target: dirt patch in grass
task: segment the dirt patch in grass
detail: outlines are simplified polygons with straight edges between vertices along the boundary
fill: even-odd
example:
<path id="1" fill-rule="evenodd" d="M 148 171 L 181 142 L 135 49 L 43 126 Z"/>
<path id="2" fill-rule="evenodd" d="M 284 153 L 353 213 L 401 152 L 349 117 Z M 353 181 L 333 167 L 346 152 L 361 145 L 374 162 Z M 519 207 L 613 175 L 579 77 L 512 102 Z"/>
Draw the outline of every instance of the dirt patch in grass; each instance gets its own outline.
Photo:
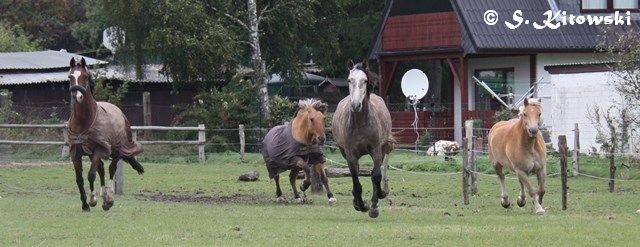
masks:
<path id="1" fill-rule="evenodd" d="M 204 195 L 200 193 L 165 194 L 161 192 L 150 194 L 135 194 L 138 199 L 149 201 L 164 202 L 191 203 L 214 204 L 237 204 L 241 203 L 246 204 L 253 204 L 266 203 L 271 201 L 267 198 L 261 197 L 254 195 L 249 195 L 237 194 L 225 196 L 209 195 Z"/>
<path id="2" fill-rule="evenodd" d="M 24 162 L 2 161 L 0 161 L 0 168 L 22 168 L 41 167 L 45 167 L 56 166 L 67 165 L 71 163 L 69 162 L 54 161 L 50 162 L 44 161 Z"/>

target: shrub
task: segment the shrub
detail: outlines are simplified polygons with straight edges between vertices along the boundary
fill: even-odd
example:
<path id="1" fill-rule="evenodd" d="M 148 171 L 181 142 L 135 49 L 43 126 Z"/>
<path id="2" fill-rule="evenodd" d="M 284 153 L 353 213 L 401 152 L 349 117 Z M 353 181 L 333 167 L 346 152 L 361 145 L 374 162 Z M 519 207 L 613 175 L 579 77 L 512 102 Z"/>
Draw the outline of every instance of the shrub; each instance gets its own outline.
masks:
<path id="1" fill-rule="evenodd" d="M 267 122 L 267 126 L 271 127 L 282 124 L 287 121 L 291 120 L 295 111 L 297 108 L 297 103 L 291 101 L 286 97 L 276 95 L 269 98 L 269 105 L 270 115 L 266 122 Z"/>
<path id="2" fill-rule="evenodd" d="M 513 118 L 513 114 L 512 114 L 511 110 L 510 110 L 506 108 L 502 108 L 501 110 L 496 112 L 494 116 L 494 122 L 496 123 L 500 121 L 505 121 L 509 120 Z"/>

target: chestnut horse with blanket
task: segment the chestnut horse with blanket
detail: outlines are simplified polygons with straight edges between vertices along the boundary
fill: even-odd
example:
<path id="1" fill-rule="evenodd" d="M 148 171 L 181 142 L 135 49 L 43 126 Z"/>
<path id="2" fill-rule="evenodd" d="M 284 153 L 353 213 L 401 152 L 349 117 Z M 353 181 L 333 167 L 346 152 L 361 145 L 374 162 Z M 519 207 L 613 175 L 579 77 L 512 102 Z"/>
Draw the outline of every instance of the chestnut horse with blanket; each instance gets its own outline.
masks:
<path id="1" fill-rule="evenodd" d="M 73 57 L 70 62 L 70 69 L 69 73 L 71 100 L 71 115 L 68 121 L 68 139 L 71 145 L 70 150 L 70 156 L 73 163 L 76 176 L 76 181 L 80 194 L 83 210 L 88 211 L 97 204 L 96 193 L 94 189 L 94 183 L 97 171 L 100 177 L 101 191 L 103 198 L 103 210 L 109 210 L 113 204 L 114 184 L 113 179 L 119 160 L 123 160 L 130 164 L 141 175 L 144 171 L 144 167 L 133 157 L 143 151 L 141 144 L 133 141 L 129 122 L 120 109 L 114 105 L 106 102 L 96 102 L 93 96 L 93 84 L 92 77 L 83 57 L 78 64 Z M 88 203 L 84 187 L 82 172 L 82 159 L 85 155 L 90 157 L 91 164 L 88 175 L 91 193 Z M 104 167 L 102 159 L 111 157 L 111 163 L 109 168 L 110 182 L 105 188 Z"/>
<path id="2" fill-rule="evenodd" d="M 379 215 L 378 206 L 378 200 L 387 197 L 386 193 L 381 187 L 382 173 L 381 168 L 384 158 L 393 150 L 394 140 L 391 131 L 392 122 L 390 114 L 382 98 L 372 92 L 377 78 L 368 70 L 366 61 L 356 64 L 350 60 L 348 64 L 349 74 L 348 78 L 349 88 L 349 95 L 340 101 L 334 114 L 332 125 L 332 134 L 348 164 L 352 179 L 353 187 L 352 191 L 354 208 L 358 211 L 367 212 L 371 218 L 375 218 Z M 358 160 L 363 156 L 369 154 L 373 160 L 374 164 L 371 177 L 373 188 L 371 202 L 371 209 L 362 201 L 362 188 L 358 176 L 359 167 Z"/>
<path id="3" fill-rule="evenodd" d="M 544 214 L 545 210 L 542 205 L 543 197 L 545 193 L 546 163 L 546 147 L 542 135 L 539 130 L 542 109 L 538 100 L 532 99 L 525 99 L 523 108 L 521 108 L 518 118 L 507 121 L 501 121 L 495 124 L 491 129 L 488 136 L 489 142 L 489 159 L 499 179 L 501 186 L 501 204 L 504 208 L 508 208 L 510 204 L 505 183 L 505 177 L 503 173 L 503 168 L 506 167 L 513 171 L 517 174 L 520 185 L 520 192 L 517 202 L 518 206 L 523 207 L 526 203 L 525 188 L 532 198 L 535 211 L 538 214 Z M 528 177 L 530 173 L 536 173 L 538 181 L 538 190 L 536 191 L 529 182 Z"/>
<path id="4" fill-rule="evenodd" d="M 304 192 L 308 189 L 311 184 L 310 179 L 310 173 L 309 169 L 313 168 L 320 177 L 326 190 L 330 205 L 334 205 L 336 201 L 329 187 L 327 178 L 324 167 L 325 159 L 321 147 L 325 139 L 325 127 L 324 122 L 327 105 L 318 100 L 313 99 L 299 100 L 299 108 L 291 122 L 284 125 L 280 125 L 272 128 L 267 134 L 263 140 L 262 145 L 262 154 L 269 174 L 269 178 L 274 179 L 276 184 L 276 190 L 277 202 L 285 202 L 279 183 L 279 174 L 290 169 L 289 179 L 293 190 L 294 198 L 298 203 L 303 203 L 305 198 L 301 198 L 296 188 L 296 178 L 300 171 L 304 171 L 305 179 L 300 189 Z"/>

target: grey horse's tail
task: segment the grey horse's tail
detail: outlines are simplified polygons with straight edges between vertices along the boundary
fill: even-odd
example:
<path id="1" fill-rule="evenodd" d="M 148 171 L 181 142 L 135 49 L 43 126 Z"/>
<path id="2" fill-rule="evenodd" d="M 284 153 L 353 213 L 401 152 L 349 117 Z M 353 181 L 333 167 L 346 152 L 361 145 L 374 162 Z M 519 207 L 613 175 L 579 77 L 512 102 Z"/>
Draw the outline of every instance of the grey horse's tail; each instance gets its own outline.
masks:
<path id="1" fill-rule="evenodd" d="M 383 146 L 383 150 L 382 150 L 384 154 L 388 154 L 392 151 L 393 151 L 397 142 L 397 141 L 394 136 L 393 133 L 390 133 L 386 143 Z"/>

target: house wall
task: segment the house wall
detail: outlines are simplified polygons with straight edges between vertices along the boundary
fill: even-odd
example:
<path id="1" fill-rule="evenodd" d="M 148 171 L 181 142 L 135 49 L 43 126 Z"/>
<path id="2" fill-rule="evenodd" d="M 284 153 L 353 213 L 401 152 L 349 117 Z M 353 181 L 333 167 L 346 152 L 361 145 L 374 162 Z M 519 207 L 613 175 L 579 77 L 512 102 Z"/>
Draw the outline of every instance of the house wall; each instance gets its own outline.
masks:
<path id="1" fill-rule="evenodd" d="M 537 55 L 536 74 L 537 79 L 540 83 L 538 91 L 538 99 L 540 97 L 543 109 L 549 109 L 555 106 L 553 104 L 549 104 L 554 92 L 554 87 L 551 86 L 551 74 L 543 68 L 544 66 L 562 64 L 579 64 L 599 62 L 606 61 L 606 54 L 602 53 L 584 52 L 586 53 L 542 53 Z M 543 118 L 545 121 L 544 125 L 549 128 L 553 127 L 550 123 L 552 124 L 554 115 L 549 111 L 543 111 Z"/>
<path id="2" fill-rule="evenodd" d="M 549 89 L 550 94 L 548 100 L 543 102 L 543 109 L 551 115 L 551 119 L 544 119 L 545 123 L 550 129 L 552 142 L 556 143 L 559 135 L 566 135 L 569 149 L 574 149 L 574 133 L 573 131 L 575 123 L 579 123 L 580 135 L 580 148 L 582 152 L 587 152 L 591 150 L 591 147 L 596 147 L 599 151 L 600 145 L 595 142 L 596 132 L 593 126 L 587 117 L 588 111 L 592 106 L 597 106 L 605 109 L 612 105 L 620 98 L 614 90 L 607 84 L 614 78 L 610 72 L 593 72 L 591 73 L 559 74 L 549 75 L 550 84 Z"/>

